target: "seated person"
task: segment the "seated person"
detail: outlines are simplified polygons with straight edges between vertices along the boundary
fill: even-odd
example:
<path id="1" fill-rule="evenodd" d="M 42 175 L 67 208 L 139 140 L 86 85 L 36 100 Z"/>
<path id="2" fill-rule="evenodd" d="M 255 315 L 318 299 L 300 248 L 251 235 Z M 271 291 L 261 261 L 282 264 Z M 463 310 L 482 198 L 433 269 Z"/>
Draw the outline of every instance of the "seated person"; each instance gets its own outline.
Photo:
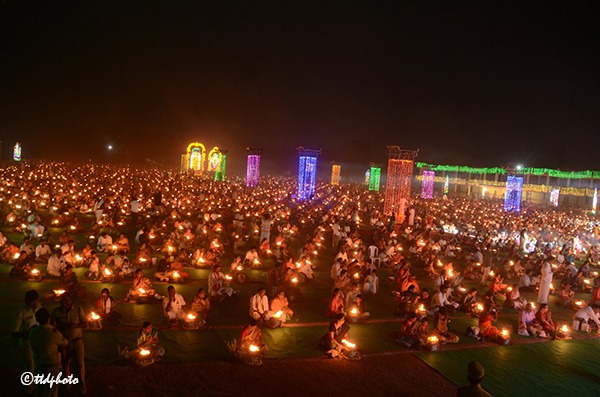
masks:
<path id="1" fill-rule="evenodd" d="M 96 306 L 98 313 L 102 318 L 102 323 L 104 326 L 111 325 L 115 325 L 119 323 L 121 319 L 121 315 L 115 311 L 116 304 L 111 296 L 108 287 L 101 290 L 101 295 L 96 302 Z"/>
<path id="2" fill-rule="evenodd" d="M 18 258 L 14 261 L 14 265 L 11 269 L 9 273 L 9 277 L 14 278 L 27 278 L 28 273 L 32 266 L 32 261 L 33 257 L 29 257 L 26 251 L 20 251 Z"/>
<path id="3" fill-rule="evenodd" d="M 377 271 L 376 269 L 372 269 L 369 274 L 365 277 L 363 285 L 363 293 L 366 294 L 370 294 L 375 295 L 378 293 L 379 289 L 379 279 L 377 275 Z"/>
<path id="4" fill-rule="evenodd" d="M 513 284 L 512 288 L 509 292 L 506 299 L 505 304 L 509 307 L 518 310 L 522 310 L 527 301 L 521 297 L 519 288 L 517 284 Z"/>
<path id="5" fill-rule="evenodd" d="M 501 332 L 498 328 L 494 326 L 492 322 L 497 320 L 497 311 L 494 307 L 481 314 L 478 321 L 478 325 L 480 329 L 480 336 L 491 339 L 495 341 L 500 341 L 504 338 Z"/>
<path id="6" fill-rule="evenodd" d="M 240 358 L 244 359 L 247 364 L 254 365 L 261 365 L 264 352 L 267 348 L 263 341 L 263 337 L 262 332 L 258 326 L 258 321 L 252 318 L 247 326 L 244 327 L 240 336 L 240 339 L 237 344 L 237 352 Z"/>
<path id="7" fill-rule="evenodd" d="M 352 283 L 350 287 L 350 289 L 346 294 L 345 306 L 346 308 L 350 307 L 350 305 L 354 304 L 356 298 L 360 293 L 357 283 Z"/>
<path id="8" fill-rule="evenodd" d="M 36 261 L 39 262 L 45 262 L 49 259 L 52 254 L 52 250 L 50 246 L 47 244 L 45 240 L 42 240 L 38 246 L 36 247 L 35 252 Z"/>
<path id="9" fill-rule="evenodd" d="M 503 278 L 498 274 L 496 274 L 490 283 L 489 290 L 495 293 L 497 293 L 504 294 L 506 289 L 508 286 L 507 284 L 503 283 Z"/>
<path id="10" fill-rule="evenodd" d="M 98 257 L 96 253 L 92 251 L 92 257 L 91 255 L 89 270 L 85 272 L 85 276 L 95 281 L 100 279 L 100 262 Z"/>
<path id="11" fill-rule="evenodd" d="M 518 330 L 519 335 L 526 336 L 539 336 L 541 331 L 542 331 L 541 327 L 535 325 L 535 316 L 536 314 L 533 308 L 533 303 L 529 302 L 530 303 L 525 304 L 523 310 L 519 313 Z"/>
<path id="12" fill-rule="evenodd" d="M 529 269 L 520 277 L 518 285 L 520 290 L 526 292 L 532 292 L 536 291 L 536 285 L 532 277 L 532 271 L 533 270 Z"/>
<path id="13" fill-rule="evenodd" d="M 292 319 L 294 313 L 289 307 L 289 303 L 284 291 L 279 291 L 277 295 L 271 301 L 271 312 L 274 313 L 274 317 L 280 311 L 283 313 L 277 317 L 284 324 L 288 319 Z"/>
<path id="14" fill-rule="evenodd" d="M 556 334 L 556 328 L 553 321 L 551 317 L 551 313 L 549 309 L 548 304 L 542 302 L 538 311 L 535 316 L 533 326 L 541 328 L 540 336 L 549 338 L 554 339 Z"/>
<path id="15" fill-rule="evenodd" d="M 458 310 L 459 310 L 468 314 L 472 314 L 477 303 L 477 294 L 478 292 L 476 288 L 472 288 L 463 296 Z"/>
<path id="16" fill-rule="evenodd" d="M 448 325 L 450 321 L 448 310 L 444 307 L 440 307 L 438 311 L 435 315 L 434 322 L 434 327 L 433 332 L 439 339 L 443 343 L 458 343 L 459 337 L 451 332 L 450 334 Z"/>
<path id="17" fill-rule="evenodd" d="M 86 297 L 87 293 L 85 287 L 81 286 L 74 271 L 73 265 L 67 264 L 61 276 L 60 281 L 61 287 L 67 291 L 73 297 L 82 299 Z"/>
<path id="18" fill-rule="evenodd" d="M 163 310 L 165 317 L 167 317 L 170 326 L 176 324 L 178 320 L 182 320 L 185 316 L 184 308 L 186 304 L 181 294 L 177 294 L 174 286 L 170 285 L 167 289 L 168 295 L 163 300 Z"/>
<path id="19" fill-rule="evenodd" d="M 300 280 L 304 282 L 309 281 L 314 281 L 315 279 L 315 275 L 312 266 L 311 262 L 307 259 L 309 258 L 304 256 L 300 262 L 300 268 L 298 269 L 299 277 L 300 275 Z"/>
<path id="20" fill-rule="evenodd" d="M 203 323 L 207 323 L 206 322 L 207 317 L 210 310 L 210 305 L 211 303 L 207 296 L 206 292 L 203 288 L 199 288 L 195 296 L 192 303 L 191 310 L 197 314 L 195 315 L 200 318 Z"/>
<path id="21" fill-rule="evenodd" d="M 328 305 L 327 312 L 328 317 L 336 317 L 341 314 L 341 315 L 345 315 L 345 311 L 344 302 L 343 296 L 341 290 L 336 287 L 333 291 L 333 295 Z"/>
<path id="22" fill-rule="evenodd" d="M 451 311 L 457 309 L 460 305 L 456 302 L 450 302 L 449 300 L 450 294 L 449 289 L 445 284 L 440 287 L 438 291 L 433 297 L 432 302 L 432 307 L 445 308 Z"/>
<path id="23" fill-rule="evenodd" d="M 408 347 L 411 347 L 419 343 L 419 338 L 417 333 L 418 319 L 416 313 L 409 313 L 405 321 L 402 326 L 401 330 L 397 334 L 396 341 L 401 343 Z"/>
<path id="24" fill-rule="evenodd" d="M 359 319 L 365 319 L 370 317 L 370 313 L 367 309 L 362 298 L 362 294 L 358 294 L 355 299 L 354 303 L 347 307 L 347 315 L 354 318 Z"/>
<path id="25" fill-rule="evenodd" d="M 417 327 L 415 336 L 418 338 L 420 345 L 424 345 L 427 343 L 427 339 L 429 336 L 429 320 L 427 317 L 423 317 L 420 323 Z"/>
<path id="26" fill-rule="evenodd" d="M 169 257 L 165 257 L 161 259 L 160 259 L 157 265 L 155 274 L 154 275 L 155 278 L 160 281 L 167 282 L 169 281 L 169 277 L 168 274 L 170 266 L 170 262 L 168 258 Z"/>
<path id="27" fill-rule="evenodd" d="M 561 287 L 558 292 L 558 299 L 557 304 L 566 308 L 573 309 L 577 310 L 578 309 L 573 300 L 574 296 L 574 291 L 571 290 L 571 284 L 567 282 L 562 283 Z"/>
<path id="28" fill-rule="evenodd" d="M 130 252 L 130 249 L 129 242 L 126 236 L 125 236 L 122 232 L 116 242 L 117 249 L 117 253 L 122 253 L 126 254 Z"/>
<path id="29" fill-rule="evenodd" d="M 411 285 L 407 290 L 403 292 L 399 297 L 395 312 L 395 315 L 399 316 L 403 316 L 408 313 L 413 312 L 416 310 L 419 299 L 419 294 L 415 291 L 415 287 Z"/>
<path id="30" fill-rule="evenodd" d="M 268 299 L 265 288 L 260 287 L 255 295 L 250 298 L 250 306 L 249 313 L 252 318 L 258 322 L 267 321 L 270 319 L 273 313 L 269 309 L 269 304 Z"/>
<path id="31" fill-rule="evenodd" d="M 47 273 L 48 277 L 60 278 L 66 266 L 66 263 L 63 259 L 61 250 L 57 250 L 55 254 L 51 256 L 48 260 L 47 269 Z"/>
<path id="32" fill-rule="evenodd" d="M 578 310 L 573 318 L 574 322 L 577 321 L 579 322 L 579 327 L 575 330 L 580 330 L 590 329 L 590 325 L 594 324 L 597 330 L 598 334 L 600 334 L 600 321 L 599 317 L 600 311 L 600 307 L 596 306 L 593 307 L 589 306 L 585 306 Z"/>
<path id="33" fill-rule="evenodd" d="M 170 279 L 176 280 L 174 278 L 175 271 L 179 275 L 178 280 L 175 281 L 185 281 L 189 276 L 188 272 L 183 271 L 184 267 L 184 262 L 178 257 L 177 257 L 170 263 L 169 268 L 169 270 L 164 274 Z"/>
<path id="34" fill-rule="evenodd" d="M 221 271 L 221 266 L 217 264 L 213 268 L 213 270 L 209 276 L 208 281 L 209 294 L 214 297 L 223 298 L 227 297 L 231 297 L 234 293 L 234 289 L 228 286 L 228 281 L 225 276 Z"/>
<path id="35" fill-rule="evenodd" d="M 341 313 L 336 315 L 333 321 L 329 325 L 328 331 L 321 339 L 320 346 L 325 349 L 328 356 L 333 358 L 340 357 L 346 357 L 349 353 L 348 349 L 342 342 L 346 337 L 350 328 L 349 326 L 345 324 L 345 315 Z"/>
<path id="36" fill-rule="evenodd" d="M 28 257 L 34 257 L 35 252 L 35 248 L 31 242 L 30 241 L 29 237 L 25 237 L 22 244 L 20 248 L 21 251 L 25 251 L 27 253 Z"/>
<path id="37" fill-rule="evenodd" d="M 155 297 L 159 300 L 161 298 L 155 291 L 152 287 L 152 285 L 149 279 L 145 277 L 141 269 L 137 269 L 135 273 L 133 281 L 132 286 L 126 297 L 126 301 L 133 299 L 141 298 L 146 297 Z"/>
<path id="38" fill-rule="evenodd" d="M 244 263 L 245 265 L 253 268 L 258 267 L 260 266 L 260 262 L 258 253 L 256 249 L 257 248 L 253 248 L 248 251 L 247 252 L 244 259 Z"/>
<path id="39" fill-rule="evenodd" d="M 142 350 L 148 350 L 149 354 L 143 360 L 149 359 L 155 361 L 163 357 L 165 353 L 165 350 L 163 346 L 159 345 L 159 340 L 158 331 L 154 329 L 151 323 L 146 321 L 142 324 L 142 328 L 138 334 L 137 341 L 137 345 L 136 349 L 130 352 L 126 348 L 122 353 L 126 359 L 132 357 L 135 361 L 140 360 Z"/>
<path id="40" fill-rule="evenodd" d="M 97 246 L 97 250 L 100 252 L 107 252 L 112 251 L 112 246 L 113 244 L 112 237 L 105 232 L 102 232 L 102 233 L 98 239 Z"/>

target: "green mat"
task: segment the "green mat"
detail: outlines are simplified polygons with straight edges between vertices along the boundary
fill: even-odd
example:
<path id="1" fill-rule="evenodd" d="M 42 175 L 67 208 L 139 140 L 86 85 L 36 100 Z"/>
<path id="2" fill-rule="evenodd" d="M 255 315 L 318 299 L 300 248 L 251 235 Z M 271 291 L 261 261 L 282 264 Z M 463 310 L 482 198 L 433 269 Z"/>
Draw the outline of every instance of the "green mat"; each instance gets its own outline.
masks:
<path id="1" fill-rule="evenodd" d="M 419 358 L 453 382 L 460 386 L 467 384 L 466 375 L 466 366 L 469 361 L 474 360 L 480 362 L 485 368 L 486 376 L 482 386 L 496 397 L 535 396 L 600 396 L 600 345 L 598 340 L 569 340 L 496 347 L 418 354 Z"/>

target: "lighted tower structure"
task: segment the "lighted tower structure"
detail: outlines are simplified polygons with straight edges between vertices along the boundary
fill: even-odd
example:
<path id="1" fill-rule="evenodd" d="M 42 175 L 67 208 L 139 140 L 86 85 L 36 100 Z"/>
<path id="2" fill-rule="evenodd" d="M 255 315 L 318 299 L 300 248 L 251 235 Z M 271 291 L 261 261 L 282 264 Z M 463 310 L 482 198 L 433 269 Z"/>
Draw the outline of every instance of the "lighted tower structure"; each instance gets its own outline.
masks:
<path id="1" fill-rule="evenodd" d="M 332 165 L 331 184 L 332 185 L 336 186 L 340 184 L 341 174 L 341 165 L 339 164 L 333 163 Z"/>
<path id="2" fill-rule="evenodd" d="M 388 162 L 388 168 L 384 206 L 384 214 L 387 216 L 394 214 L 397 222 L 402 222 L 404 219 L 404 214 L 406 206 L 410 199 L 411 185 L 414 162 L 419 150 L 410 150 L 402 149 L 398 146 L 387 146 Z"/>
<path id="3" fill-rule="evenodd" d="M 260 174 L 260 160 L 262 152 L 262 149 L 254 149 L 247 147 L 247 168 L 246 187 L 255 187 L 258 185 Z"/>
<path id="4" fill-rule="evenodd" d="M 321 153 L 321 149 L 313 150 L 315 149 L 306 149 L 302 147 L 297 148 L 299 155 L 298 187 L 298 193 L 297 195 L 298 199 L 303 201 L 312 199 L 315 192 L 317 158 Z"/>
<path id="5" fill-rule="evenodd" d="M 381 167 L 374 164 L 370 164 L 369 177 L 369 181 L 368 183 L 369 187 L 369 191 L 375 191 L 379 192 L 380 188 L 380 183 Z"/>

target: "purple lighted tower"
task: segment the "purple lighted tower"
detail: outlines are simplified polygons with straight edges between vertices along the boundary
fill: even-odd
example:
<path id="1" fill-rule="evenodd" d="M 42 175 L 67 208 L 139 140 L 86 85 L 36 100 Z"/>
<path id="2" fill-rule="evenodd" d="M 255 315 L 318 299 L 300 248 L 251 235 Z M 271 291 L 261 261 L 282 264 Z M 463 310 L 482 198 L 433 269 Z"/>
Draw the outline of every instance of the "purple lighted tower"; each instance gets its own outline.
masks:
<path id="1" fill-rule="evenodd" d="M 260 175 L 260 158 L 262 153 L 262 149 L 247 148 L 248 155 L 247 162 L 247 170 L 246 187 L 257 187 Z"/>

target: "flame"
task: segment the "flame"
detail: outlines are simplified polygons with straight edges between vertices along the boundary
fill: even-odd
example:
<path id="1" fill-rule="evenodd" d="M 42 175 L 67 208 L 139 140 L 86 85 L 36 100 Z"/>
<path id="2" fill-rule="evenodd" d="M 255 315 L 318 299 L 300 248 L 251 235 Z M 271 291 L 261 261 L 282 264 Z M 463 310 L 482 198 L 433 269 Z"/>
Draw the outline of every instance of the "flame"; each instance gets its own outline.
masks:
<path id="1" fill-rule="evenodd" d="M 174 271 L 172 275 L 174 279 L 175 278 L 179 278 L 180 276 L 179 272 L 178 271 Z"/>
<path id="2" fill-rule="evenodd" d="M 477 311 L 483 311 L 483 305 L 481 303 L 477 303 L 476 306 Z"/>
<path id="3" fill-rule="evenodd" d="M 14 255 L 14 259 L 18 259 L 20 257 L 20 253 L 15 253 Z"/>
<path id="4" fill-rule="evenodd" d="M 257 352 L 261 349 L 260 348 L 252 344 L 249 347 L 249 351 L 252 352 Z"/>
<path id="5" fill-rule="evenodd" d="M 190 312 L 187 316 L 187 320 L 192 321 L 196 320 L 197 316 L 191 313 Z"/>
<path id="6" fill-rule="evenodd" d="M 298 281 L 297 277 L 295 277 L 290 280 L 294 283 L 297 283 Z"/>
<path id="7" fill-rule="evenodd" d="M 358 272 L 354 274 L 354 278 L 358 279 L 360 276 Z"/>
<path id="8" fill-rule="evenodd" d="M 146 262 L 147 260 L 147 259 L 142 257 L 142 258 L 139 259 L 141 263 L 142 262 Z"/>
<path id="9" fill-rule="evenodd" d="M 353 343 L 345 339 L 342 339 L 342 343 L 349 348 L 353 349 L 356 348 L 356 344 Z"/>
<path id="10" fill-rule="evenodd" d="M 104 272 L 106 276 L 110 276 L 112 273 L 107 267 L 106 269 L 105 267 Z"/>
<path id="11" fill-rule="evenodd" d="M 198 261 L 200 263 L 205 263 L 205 261 L 203 257 L 200 257 Z"/>
<path id="12" fill-rule="evenodd" d="M 229 275 L 225 275 L 225 279 L 228 280 L 232 280 L 232 277 Z"/>
<path id="13" fill-rule="evenodd" d="M 580 306 L 582 306 L 584 302 L 580 300 L 576 300 L 578 301 L 575 301 L 575 305 Z"/>
<path id="14" fill-rule="evenodd" d="M 433 335 L 427 338 L 427 341 L 432 344 L 434 344 L 438 343 L 439 340 L 437 336 Z"/>
<path id="15" fill-rule="evenodd" d="M 276 312 L 273 316 L 275 318 L 279 318 L 283 315 L 283 311 L 280 310 Z"/>
<path id="16" fill-rule="evenodd" d="M 254 264 L 256 265 L 260 264 L 260 261 L 258 259 L 254 259 Z"/>
<path id="17" fill-rule="evenodd" d="M 567 325 L 563 325 L 560 329 L 560 331 L 564 333 L 568 333 L 569 331 L 569 329 Z"/>
<path id="18" fill-rule="evenodd" d="M 145 294 L 146 292 L 146 290 L 142 288 L 139 288 L 138 290 L 140 294 Z"/>
<path id="19" fill-rule="evenodd" d="M 350 314 L 355 316 L 358 315 L 358 309 L 356 308 L 352 308 L 350 312 Z"/>
<path id="20" fill-rule="evenodd" d="M 144 357 L 150 355 L 150 351 L 146 349 L 141 349 L 139 354 Z"/>
<path id="21" fill-rule="evenodd" d="M 95 321 L 99 320 L 101 317 L 97 314 L 95 312 L 91 312 L 90 315 L 91 319 Z"/>
<path id="22" fill-rule="evenodd" d="M 243 271 L 243 266 L 239 265 L 236 267 L 237 272 L 238 271 Z"/>
<path id="23" fill-rule="evenodd" d="M 504 328 L 501 332 L 502 336 L 505 337 L 509 336 L 509 331 L 505 329 Z"/>
<path id="24" fill-rule="evenodd" d="M 32 275 L 37 275 L 41 272 L 37 269 L 32 269 L 31 272 Z"/>
<path id="25" fill-rule="evenodd" d="M 57 290 L 53 290 L 53 292 L 54 292 L 56 296 L 60 296 L 66 292 L 65 290 L 61 289 Z"/>

